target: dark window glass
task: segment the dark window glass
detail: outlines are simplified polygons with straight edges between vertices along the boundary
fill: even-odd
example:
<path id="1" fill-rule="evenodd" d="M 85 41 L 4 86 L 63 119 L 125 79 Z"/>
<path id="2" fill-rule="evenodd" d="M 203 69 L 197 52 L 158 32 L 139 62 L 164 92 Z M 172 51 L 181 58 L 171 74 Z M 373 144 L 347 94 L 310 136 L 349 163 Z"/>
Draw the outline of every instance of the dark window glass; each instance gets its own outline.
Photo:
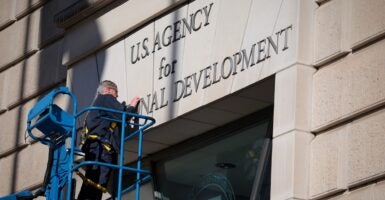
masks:
<path id="1" fill-rule="evenodd" d="M 252 195 L 256 199 L 269 199 L 270 193 L 270 147 L 269 120 L 266 119 L 245 127 L 239 129 L 230 134 L 204 146 L 197 145 L 196 149 L 172 159 L 158 162 L 155 166 L 156 168 L 156 199 L 171 200 L 249 200 Z M 259 173 L 259 177 L 255 176 Z"/>

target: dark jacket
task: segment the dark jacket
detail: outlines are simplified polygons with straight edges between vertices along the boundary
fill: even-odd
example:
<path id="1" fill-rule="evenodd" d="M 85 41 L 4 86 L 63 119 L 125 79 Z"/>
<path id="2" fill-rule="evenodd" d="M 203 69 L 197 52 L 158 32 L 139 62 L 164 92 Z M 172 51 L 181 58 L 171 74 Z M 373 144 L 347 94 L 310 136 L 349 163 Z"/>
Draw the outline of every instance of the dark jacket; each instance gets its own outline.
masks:
<path id="1" fill-rule="evenodd" d="M 121 123 L 114 129 L 113 133 L 109 130 L 111 126 L 111 121 L 102 118 L 106 118 L 121 119 L 121 114 L 109 112 L 98 110 L 91 110 L 88 115 L 86 121 L 87 128 L 90 134 L 96 134 L 100 136 L 103 141 L 109 141 L 116 151 L 118 151 L 120 142 L 120 131 Z M 99 94 L 95 100 L 93 106 L 106 108 L 118 110 L 127 112 L 136 113 L 135 107 L 130 106 L 126 107 L 125 103 L 121 103 L 113 96 L 109 94 L 101 95 Z"/>

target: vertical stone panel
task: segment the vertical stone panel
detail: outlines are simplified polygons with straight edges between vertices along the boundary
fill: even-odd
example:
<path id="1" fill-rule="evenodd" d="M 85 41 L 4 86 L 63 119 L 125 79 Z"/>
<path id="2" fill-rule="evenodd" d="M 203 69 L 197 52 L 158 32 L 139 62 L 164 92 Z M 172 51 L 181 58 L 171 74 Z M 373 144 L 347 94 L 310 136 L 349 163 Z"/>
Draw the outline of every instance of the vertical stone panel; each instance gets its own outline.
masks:
<path id="1" fill-rule="evenodd" d="M 141 101 L 139 112 L 145 115 L 152 116 L 153 112 L 150 112 L 153 93 L 154 83 L 154 79 L 158 79 L 159 74 L 153 74 L 155 69 L 158 73 L 159 63 L 154 68 L 154 55 L 151 53 L 152 49 L 150 44 L 154 44 L 154 23 L 151 23 L 139 31 L 132 34 L 126 38 L 124 42 L 125 54 L 125 63 L 126 83 L 128 88 L 126 89 L 127 97 L 130 98 L 137 95 L 144 99 L 142 103 Z M 148 51 L 143 49 L 143 44 L 147 45 Z M 160 95 L 159 91 L 156 95 Z M 148 110 L 145 109 L 147 105 Z M 137 78 L 139 74 L 140 78 Z"/>
<path id="2" fill-rule="evenodd" d="M 382 182 L 377 182 L 374 188 L 373 189 L 373 195 L 372 193 L 373 200 L 382 200 L 385 196 L 385 181 L 380 181 Z"/>
<path id="3" fill-rule="evenodd" d="M 301 65 L 297 65 L 280 72 L 276 76 L 275 90 L 274 107 L 274 126 L 273 135 L 276 137 L 283 133 L 297 129 L 306 131 L 310 129 L 310 120 L 309 122 L 311 103 L 311 91 L 312 79 L 315 69 L 311 67 Z"/>
<path id="4" fill-rule="evenodd" d="M 47 0 L 12 0 L 15 1 L 17 3 L 16 8 L 16 14 L 17 18 L 20 18 L 32 11 L 32 10 L 37 8 L 41 6 Z"/>
<path id="5" fill-rule="evenodd" d="M 381 177 L 385 174 L 385 160 L 383 159 L 385 154 L 385 111 L 384 109 L 366 116 L 351 123 L 351 130 L 349 134 L 349 151 L 348 149 L 349 161 L 349 185 L 353 186 L 359 184 Z"/>
<path id="6" fill-rule="evenodd" d="M 179 76 L 175 80 L 184 78 L 189 76 L 192 83 L 191 87 L 178 102 L 178 116 L 194 109 L 198 106 L 203 104 L 204 95 L 203 82 L 204 79 L 202 75 L 199 85 L 194 85 L 194 80 L 191 75 L 195 74 L 197 79 L 199 79 L 200 70 L 211 65 L 210 53 L 213 49 L 213 41 L 217 25 L 220 2 L 215 0 L 203 1 L 205 0 L 200 0 L 189 4 L 186 15 L 188 19 L 197 11 L 206 7 L 209 12 L 208 24 L 205 23 L 205 17 L 204 10 L 202 10 L 202 15 L 197 15 L 197 18 L 202 25 L 198 31 L 193 31 L 190 35 L 185 27 L 184 30 L 187 33 L 185 38 L 183 38 L 184 42 L 183 55 L 183 59 L 178 61 Z M 177 97 L 181 93 L 178 87 L 176 91 Z M 217 92 L 223 92 L 222 90 Z M 191 95 L 187 94 L 191 93 Z"/>
<path id="7" fill-rule="evenodd" d="M 15 1 L 4 0 L 0 0 L 0 30 L 14 21 L 16 20 L 15 17 Z"/>
<path id="8" fill-rule="evenodd" d="M 9 94 L 5 98 L 5 105 L 10 107 L 21 101 L 26 98 L 52 86 L 65 79 L 65 68 L 60 64 L 61 56 L 61 51 L 62 41 L 59 41 L 51 45 L 34 55 L 14 66 L 8 69 L 4 72 L 6 77 L 5 81 L 7 85 L 5 92 Z"/>
<path id="9" fill-rule="evenodd" d="M 94 54 L 81 61 L 72 66 L 68 71 L 67 78 L 67 85 L 76 96 L 78 101 L 78 109 L 82 109 L 91 105 L 94 98 L 96 94 L 96 91 L 100 81 L 100 78 L 98 72 L 96 57 Z"/>
<path id="10" fill-rule="evenodd" d="M 274 1 L 263 0 L 259 1 L 253 1 L 249 12 L 249 16 L 241 48 L 248 53 L 254 48 L 255 60 L 255 65 L 251 65 L 244 71 L 237 74 L 234 79 L 232 91 L 235 91 L 246 86 L 254 83 L 283 69 L 296 63 L 311 65 L 313 61 L 313 42 L 314 44 L 313 33 L 314 15 L 316 4 L 312 1 L 305 1 L 301 0 L 288 2 L 284 1 Z M 277 46 L 278 53 L 271 46 L 267 47 L 269 43 L 268 36 Z M 269 47 L 269 58 L 265 57 L 263 61 L 258 62 L 258 55 L 260 55 L 262 60 L 267 51 Z M 261 44 L 262 52 L 258 53 L 259 42 Z M 244 59 L 242 64 L 247 64 Z M 263 44 L 266 44 L 264 51 Z"/>
<path id="11" fill-rule="evenodd" d="M 270 52 L 272 57 L 252 67 L 246 75 L 241 82 L 251 82 L 264 77 L 272 73 L 276 73 L 275 78 L 274 111 L 273 144 L 271 190 L 271 199 L 309 199 L 309 185 L 310 145 L 314 135 L 309 132 L 310 128 L 310 123 L 308 120 L 310 116 L 312 78 L 315 71 L 313 67 L 306 65 L 312 63 L 313 35 L 312 33 L 313 19 L 316 3 L 309 1 L 298 1 L 291 2 L 269 1 L 261 3 L 265 6 L 259 6 L 261 2 L 254 3 L 248 23 L 258 23 L 258 26 L 250 25 L 252 32 L 246 31 L 244 40 L 244 44 L 253 44 L 249 39 L 254 39 L 254 43 L 260 42 L 269 37 L 273 39 L 277 38 L 277 46 L 278 52 Z M 260 12 L 253 10 L 258 8 Z M 271 20 L 259 20 L 267 18 Z"/>
<path id="12" fill-rule="evenodd" d="M 158 15 L 171 7 L 184 2 L 186 0 L 170 1 L 160 1 L 136 0 L 132 0 L 124 3 L 118 7 L 94 20 L 89 21 L 76 29 L 70 31 L 64 36 L 65 44 L 64 48 L 65 52 L 62 63 L 67 66 L 72 64 L 76 61 L 95 50 L 128 32 L 141 25 L 153 16 Z M 145 10 L 147 12 L 137 12 Z"/>
<path id="13" fill-rule="evenodd" d="M 233 86 L 235 81 L 235 77 L 239 74 L 234 75 L 236 73 L 240 73 L 241 64 L 236 64 L 233 55 L 241 50 L 241 48 L 249 18 L 252 1 L 248 0 L 242 1 L 216 1 L 214 4 L 220 12 L 215 16 L 213 12 L 211 15 L 213 22 L 215 17 L 215 24 L 209 24 L 215 27 L 215 34 L 211 41 L 212 46 L 210 50 L 210 62 L 218 62 L 218 68 L 222 65 L 223 61 L 227 56 L 231 58 L 233 65 L 230 65 L 228 61 L 224 66 L 223 71 L 224 74 L 231 70 L 233 75 L 226 79 L 223 76 L 221 81 L 203 90 L 203 105 L 213 101 L 221 97 L 230 94 L 233 90 Z M 206 63 L 207 66 L 211 65 L 213 63 Z M 199 67 L 202 69 L 206 66 L 204 65 Z M 200 69 L 196 69 L 197 72 Z"/>
<path id="14" fill-rule="evenodd" d="M 380 110 L 347 124 L 317 136 L 312 143 L 311 160 L 310 193 L 312 198 L 318 198 L 330 195 L 346 189 L 356 187 L 378 179 L 384 176 L 385 172 L 385 163 L 382 158 L 385 152 L 385 137 L 383 133 L 385 129 L 385 125 L 382 123 L 385 119 L 385 110 Z M 350 194 L 341 196 L 341 199 L 372 199 L 366 195 L 375 193 L 372 191 L 368 192 L 360 192 L 356 190 Z M 366 191 L 366 189 L 361 190 Z"/>
<path id="15" fill-rule="evenodd" d="M 315 47 L 315 65 L 321 65 L 324 63 L 329 62 L 335 58 L 340 56 L 345 55 L 349 52 L 348 46 L 348 42 L 347 35 L 348 37 L 347 17 L 349 6 L 348 1 L 344 0 L 334 0 L 326 3 L 317 9 L 316 16 L 315 38 L 316 42 Z"/>
<path id="16" fill-rule="evenodd" d="M 0 118 L 1 136 L 2 145 L 0 145 L 0 154 L 11 150 L 24 143 L 25 136 L 25 132 L 27 125 L 27 115 L 29 111 L 34 105 L 38 101 L 35 99 L 8 111 L 0 115 Z"/>
<path id="17" fill-rule="evenodd" d="M 162 43 L 162 44 L 155 46 L 153 55 L 154 55 L 153 63 L 154 95 L 156 91 L 156 97 L 153 95 L 151 100 L 152 104 L 150 110 L 153 110 L 153 117 L 157 119 L 157 125 L 161 124 L 178 116 L 178 111 L 180 103 L 183 99 L 179 101 L 174 101 L 176 93 L 182 94 L 183 90 L 176 91 L 174 84 L 177 80 L 181 80 L 184 69 L 188 67 L 184 65 L 184 59 L 185 41 L 184 37 L 172 43 L 167 40 L 175 36 L 171 36 L 173 28 L 172 25 L 178 21 L 182 20 L 184 18 L 188 19 L 188 6 L 186 5 L 159 19 L 154 22 L 154 41 L 158 37 Z M 191 36 L 186 30 L 186 38 Z M 166 38 L 162 40 L 162 34 Z M 181 32 L 183 31 L 182 24 L 181 25 Z M 163 45 L 169 43 L 169 45 Z"/>
<path id="18" fill-rule="evenodd" d="M 337 193 L 346 189 L 347 185 L 347 149 L 347 137 L 348 129 L 346 126 L 341 128 L 336 129 L 317 135 L 311 144 L 310 169 L 310 188 L 309 193 L 311 198 L 319 198 Z"/>
<path id="19" fill-rule="evenodd" d="M 3 102 L 5 98 L 6 95 L 4 95 L 5 93 L 4 91 L 6 86 L 5 85 L 5 74 L 4 72 L 0 72 L 0 115 L 4 110 L 5 112 L 6 107 Z"/>
<path id="20" fill-rule="evenodd" d="M 116 83 L 118 87 L 118 101 L 126 101 L 128 104 L 130 99 L 128 99 L 127 92 L 130 88 L 126 82 L 126 78 L 127 74 L 126 72 L 125 55 L 125 51 L 124 42 L 123 40 L 106 49 L 99 51 L 96 56 L 97 61 L 97 65 L 100 81 L 105 80 L 110 80 Z"/>
<path id="21" fill-rule="evenodd" d="M 385 50 L 385 41 L 380 41 L 339 61 L 326 66 L 317 71 L 314 76 L 312 112 L 312 127 L 313 131 L 321 130 L 358 115 L 366 111 L 376 108 L 385 103 L 385 77 L 385 57 L 382 55 Z"/>
<path id="22" fill-rule="evenodd" d="M 271 186 L 271 199 L 274 200 L 291 199 L 289 198 L 307 199 L 308 195 L 308 189 L 309 157 L 310 143 L 314 136 L 310 133 L 298 131 L 292 131 L 273 139 L 272 169 Z"/>
<path id="23" fill-rule="evenodd" d="M 314 52 L 315 40 L 316 14 L 316 10 L 320 7 L 312 1 L 305 0 L 301 0 L 299 7 L 299 13 L 297 17 L 298 23 L 298 36 L 296 36 L 298 40 L 298 50 L 297 55 L 298 62 L 308 65 L 314 65 Z"/>
<path id="24" fill-rule="evenodd" d="M 0 53 L 1 57 L 0 62 L 0 69 L 9 64 L 16 61 L 26 55 L 36 52 L 38 47 L 38 38 L 40 18 L 40 12 L 35 12 L 15 23 L 11 26 L 1 31 L 0 32 L 0 46 L 3 48 L 0 48 Z"/>
<path id="25" fill-rule="evenodd" d="M 242 61 L 246 70 L 237 74 L 234 79 L 232 87 L 232 92 L 244 87 L 273 74 L 278 71 L 296 62 L 298 39 L 298 32 L 301 27 L 298 23 L 297 17 L 299 5 L 301 1 L 299 0 L 289 2 L 285 1 L 279 1 L 262 0 L 258 1 L 252 1 L 250 9 L 247 23 L 240 50 L 245 50 L 246 55 L 251 61 L 248 67 L 245 59 Z M 270 47 L 270 58 L 266 59 L 267 48 L 260 53 L 258 53 L 258 42 L 260 42 L 262 50 L 264 44 L 267 45 L 267 37 L 271 37 L 277 44 L 278 54 Z M 254 48 L 254 61 L 252 61 L 250 54 L 253 50 Z M 287 32 L 279 32 L 287 27 Z M 285 33 L 287 33 L 287 40 L 285 40 Z M 288 48 L 284 48 L 286 42 Z M 260 55 L 260 59 L 258 59 L 258 55 Z M 233 56 L 232 54 L 227 56 Z"/>
<path id="26" fill-rule="evenodd" d="M 39 143 L 35 143 L 37 144 L 27 146 L 21 150 L 6 157 L 0 158 L 0 177 L 2 177 L 2 184 L 0 184 L 0 196 L 4 196 L 17 191 L 33 186 L 35 186 L 42 183 L 46 167 L 46 163 L 48 156 L 48 147 Z M 15 191 L 10 191 L 14 185 Z"/>
<path id="27" fill-rule="evenodd" d="M 351 30 L 348 32 L 351 32 L 351 44 L 352 48 L 356 48 L 372 41 L 379 37 L 384 36 L 385 32 L 385 20 L 384 22 L 385 14 L 385 2 L 381 0 L 371 0 L 367 1 L 357 0 L 352 0 L 351 22 Z"/>

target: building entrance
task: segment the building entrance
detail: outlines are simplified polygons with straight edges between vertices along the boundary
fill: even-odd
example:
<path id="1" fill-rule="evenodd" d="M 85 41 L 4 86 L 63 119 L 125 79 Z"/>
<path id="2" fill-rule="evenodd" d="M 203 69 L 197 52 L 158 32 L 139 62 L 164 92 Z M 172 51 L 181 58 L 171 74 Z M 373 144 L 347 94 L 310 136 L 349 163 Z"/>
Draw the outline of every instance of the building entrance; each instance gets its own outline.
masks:
<path id="1" fill-rule="evenodd" d="M 180 200 L 184 199 L 205 200 L 230 200 L 269 199 L 270 191 L 270 175 L 271 149 L 270 145 L 271 137 L 271 114 L 272 109 L 269 108 L 262 111 L 243 118 L 216 129 L 208 133 L 193 139 L 183 144 L 188 150 L 178 153 L 170 158 L 157 162 L 155 166 L 156 176 L 155 188 L 158 199 L 167 200 Z"/>

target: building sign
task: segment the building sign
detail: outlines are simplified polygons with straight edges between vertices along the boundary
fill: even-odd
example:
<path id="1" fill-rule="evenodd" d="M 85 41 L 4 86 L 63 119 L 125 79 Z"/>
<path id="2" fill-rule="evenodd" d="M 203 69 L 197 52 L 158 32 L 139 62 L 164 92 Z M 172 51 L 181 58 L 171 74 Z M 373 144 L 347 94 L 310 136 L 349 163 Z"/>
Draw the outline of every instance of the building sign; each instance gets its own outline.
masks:
<path id="1" fill-rule="evenodd" d="M 130 50 L 131 54 L 131 64 L 134 64 L 145 58 L 150 55 L 150 51 L 153 54 L 165 47 L 167 47 L 191 34 L 192 34 L 209 25 L 209 18 L 211 10 L 213 3 L 197 10 L 192 14 L 187 17 L 189 18 L 184 18 L 164 27 L 162 31 L 156 32 L 154 42 L 149 45 L 149 37 L 146 37 L 139 41 L 134 45 L 132 45 Z M 162 72 L 160 72 L 159 76 L 162 77 Z M 166 75 L 164 76 L 169 76 L 169 73 Z"/>
<path id="2" fill-rule="evenodd" d="M 245 48 L 238 50 L 234 50 L 233 54 L 223 55 L 223 59 L 217 60 L 213 60 L 206 65 L 200 67 L 194 72 L 183 77 L 172 78 L 172 83 L 151 92 L 142 98 L 142 109 L 148 114 L 168 106 L 185 98 L 192 96 L 200 90 L 204 90 L 220 82 L 243 73 L 248 73 L 249 69 L 257 67 L 275 56 L 278 56 L 290 48 L 289 42 L 293 28 L 293 24 L 288 24 L 274 32 L 272 35 L 266 35 L 260 38 L 256 38 L 249 48 Z M 155 32 L 153 41 L 150 36 L 144 37 L 135 43 L 132 44 L 128 50 L 126 50 L 131 65 L 139 64 L 141 61 L 163 49 L 177 44 L 190 36 L 210 27 L 213 16 L 212 12 L 216 5 L 215 3 L 209 3 L 193 11 L 185 17 L 170 24 Z M 162 80 L 169 79 L 177 73 L 181 68 L 180 61 L 176 58 L 162 56 L 159 63 L 154 63 L 154 79 Z"/>

